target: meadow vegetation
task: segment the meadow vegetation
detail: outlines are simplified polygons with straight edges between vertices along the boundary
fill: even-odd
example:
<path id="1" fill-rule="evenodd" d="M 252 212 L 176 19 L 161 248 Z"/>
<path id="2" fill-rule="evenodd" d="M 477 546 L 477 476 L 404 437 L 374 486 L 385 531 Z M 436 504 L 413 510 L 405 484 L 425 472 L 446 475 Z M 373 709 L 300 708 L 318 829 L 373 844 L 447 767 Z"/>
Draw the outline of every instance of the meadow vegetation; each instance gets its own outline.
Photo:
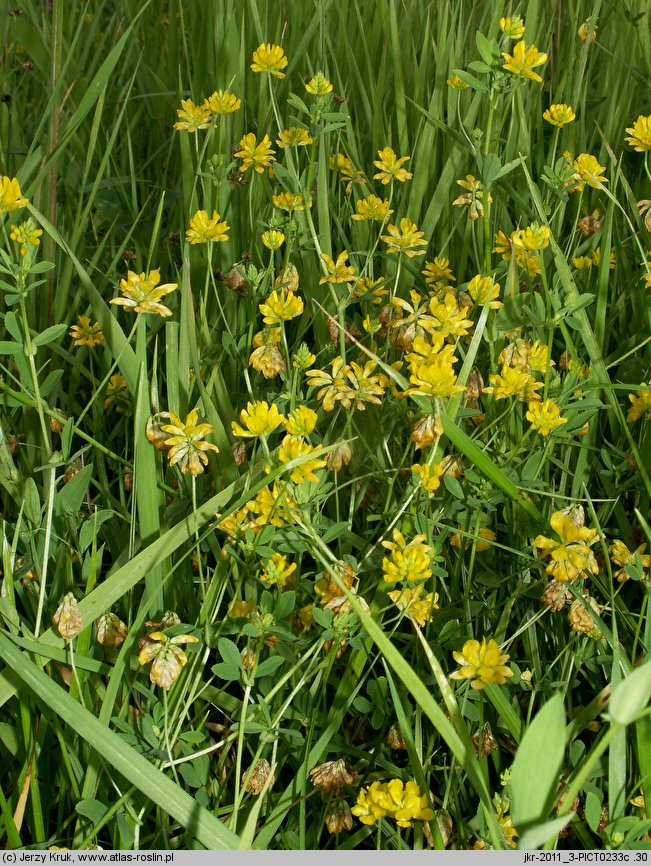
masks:
<path id="1" fill-rule="evenodd" d="M 649 609 L 651 454 L 651 13 L 645 0 L 580 0 L 518 3 L 408 0 L 222 0 L 218 2 L 2 2 L 3 63 L 0 69 L 0 587 L 0 840 L 5 847 L 345 849 L 651 848 L 651 613 Z"/>

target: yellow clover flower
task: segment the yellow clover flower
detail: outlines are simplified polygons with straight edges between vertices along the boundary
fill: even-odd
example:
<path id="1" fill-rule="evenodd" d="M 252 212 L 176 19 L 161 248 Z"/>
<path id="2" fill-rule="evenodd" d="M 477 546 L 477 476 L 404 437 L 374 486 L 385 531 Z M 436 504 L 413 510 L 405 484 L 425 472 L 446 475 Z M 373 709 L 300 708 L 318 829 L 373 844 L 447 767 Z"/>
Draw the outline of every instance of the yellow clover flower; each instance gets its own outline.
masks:
<path id="1" fill-rule="evenodd" d="M 10 178 L 6 176 L 0 176 L 0 214 L 7 213 L 22 207 L 28 204 L 28 200 L 22 196 L 19 181 L 15 178 Z"/>
<path id="2" fill-rule="evenodd" d="M 394 180 L 402 182 L 412 179 L 413 174 L 402 167 L 403 163 L 407 162 L 411 156 L 407 156 L 398 158 L 393 149 L 388 146 L 378 152 L 379 159 L 373 163 L 380 171 L 372 177 L 379 180 L 385 185 Z"/>
<path id="3" fill-rule="evenodd" d="M 576 116 L 571 106 L 566 104 L 553 104 L 543 113 L 543 119 L 552 125 L 561 129 L 566 125 L 574 121 Z"/>
<path id="4" fill-rule="evenodd" d="M 329 80 L 325 76 L 322 72 L 318 72 L 305 86 L 307 92 L 315 96 L 322 97 L 332 92 L 333 86 Z"/>
<path id="5" fill-rule="evenodd" d="M 364 199 L 359 199 L 356 203 L 356 213 L 352 215 L 352 219 L 356 221 L 376 221 L 382 223 L 395 211 L 389 208 L 389 202 L 386 198 L 384 200 L 372 194 Z"/>
<path id="6" fill-rule="evenodd" d="M 319 284 L 329 283 L 336 284 L 352 282 L 356 279 L 356 269 L 350 265 L 345 265 L 349 255 L 346 249 L 338 255 L 336 262 L 331 257 L 326 254 L 322 253 L 321 258 L 326 267 L 327 275 L 319 280 Z"/>
<path id="7" fill-rule="evenodd" d="M 216 452 L 220 450 L 214 444 L 204 441 L 203 437 L 212 432 L 212 425 L 205 423 L 197 424 L 199 412 L 195 409 L 188 414 L 184 423 L 176 413 L 170 412 L 170 424 L 161 425 L 161 431 L 171 434 L 166 443 L 169 449 L 168 456 L 170 467 L 180 462 L 180 469 L 183 474 L 189 473 L 196 477 L 204 471 L 204 467 L 208 462 L 207 451 L 212 450 Z"/>
<path id="8" fill-rule="evenodd" d="M 407 587 L 386 593 L 402 613 L 403 612 L 413 620 L 422 628 L 432 619 L 433 612 L 439 609 L 438 602 L 439 597 L 437 593 L 428 593 L 422 597 L 423 589 L 422 584 L 413 589 Z"/>
<path id="9" fill-rule="evenodd" d="M 499 300 L 500 285 L 490 276 L 484 277 L 477 275 L 469 281 L 466 290 L 474 302 L 482 306 L 488 301 L 490 309 L 499 309 L 504 305 Z"/>
<path id="10" fill-rule="evenodd" d="M 380 818 L 389 817 L 396 821 L 399 827 L 411 828 L 412 820 L 427 821 L 434 819 L 434 812 L 428 805 L 429 800 L 426 794 L 422 794 L 416 783 L 411 780 L 405 784 L 400 779 L 394 779 L 387 783 L 374 782 L 367 788 L 361 789 L 356 804 L 350 811 L 365 825 L 373 825 Z"/>
<path id="11" fill-rule="evenodd" d="M 408 544 L 402 532 L 394 528 L 393 533 L 393 541 L 383 541 L 381 545 L 391 552 L 390 558 L 384 557 L 382 562 L 383 578 L 385 582 L 390 583 L 401 581 L 415 582 L 428 580 L 432 575 L 430 564 L 432 549 L 424 543 L 426 536 L 421 534 L 415 535 Z"/>
<path id="12" fill-rule="evenodd" d="M 287 556 L 277 553 L 273 553 L 267 562 L 263 564 L 263 571 L 260 576 L 260 580 L 267 585 L 277 585 L 284 586 L 287 581 L 296 570 L 297 566 L 296 563 L 287 563 Z"/>
<path id="13" fill-rule="evenodd" d="M 262 234 L 261 239 L 264 246 L 273 251 L 279 249 L 285 241 L 285 236 L 283 232 L 278 230 L 273 229 L 267 231 Z"/>
<path id="14" fill-rule="evenodd" d="M 500 29 L 508 38 L 515 39 L 521 39 L 525 31 L 524 22 L 520 16 L 500 18 L 499 25 Z"/>
<path id="15" fill-rule="evenodd" d="M 20 255 L 25 257 L 28 247 L 38 247 L 40 244 L 40 238 L 44 232 L 40 229 L 38 229 L 31 218 L 19 225 L 12 225 L 10 232 L 10 238 L 20 245 Z"/>
<path id="16" fill-rule="evenodd" d="M 284 423 L 285 428 L 288 433 L 295 436 L 309 436 L 314 430 L 317 422 L 318 416 L 316 412 L 308 407 L 304 406 L 300 406 L 291 411 Z"/>
<path id="17" fill-rule="evenodd" d="M 546 62 L 548 58 L 547 54 L 539 52 L 535 45 L 527 46 L 524 41 L 517 42 L 513 49 L 513 56 L 503 51 L 502 55 L 506 61 L 502 68 L 519 77 L 536 81 L 542 82 L 541 76 L 533 71 L 535 67 L 539 66 Z"/>
<path id="18" fill-rule="evenodd" d="M 305 202 L 303 196 L 298 194 L 294 194 L 287 192 L 283 192 L 272 196 L 272 199 L 274 206 L 280 209 L 288 211 L 301 211 L 305 210 Z"/>
<path id="19" fill-rule="evenodd" d="M 288 66 L 288 60 L 282 47 L 274 44 L 266 43 L 262 43 L 254 52 L 252 57 L 253 61 L 250 68 L 257 73 L 270 73 L 275 77 L 281 79 L 285 77 L 285 73 L 281 71 Z"/>
<path id="20" fill-rule="evenodd" d="M 549 245 L 551 236 L 551 230 L 546 226 L 541 226 L 538 222 L 533 222 L 525 229 L 513 233 L 512 237 L 512 241 L 517 253 L 517 248 L 523 248 L 532 252 L 545 250 Z"/>
<path id="21" fill-rule="evenodd" d="M 600 165 L 597 159 L 592 154 L 582 153 L 573 162 L 573 166 L 575 170 L 575 184 L 572 189 L 582 191 L 586 184 L 591 187 L 598 188 L 603 184 L 608 183 L 608 179 L 603 174 L 605 167 Z"/>
<path id="22" fill-rule="evenodd" d="M 160 281 L 160 269 L 155 269 L 149 272 L 137 274 L 128 270 L 127 279 L 120 280 L 120 288 L 122 292 L 122 297 L 112 299 L 109 303 L 120 305 L 139 313 L 155 313 L 165 317 L 171 316 L 173 312 L 159 301 L 168 294 L 177 289 L 177 284 L 171 284 L 157 285 Z"/>
<path id="23" fill-rule="evenodd" d="M 651 115 L 646 116 L 640 115 L 637 119 L 632 127 L 626 128 L 626 132 L 630 134 L 624 139 L 639 153 L 651 150 Z"/>
<path id="24" fill-rule="evenodd" d="M 252 167 L 257 173 L 262 174 L 265 168 L 268 168 L 275 159 L 275 152 L 271 147 L 271 142 L 268 135 L 265 135 L 259 144 L 254 133 L 248 133 L 244 135 L 239 144 L 239 150 L 235 152 L 235 157 L 242 159 L 242 173 Z"/>
<path id="25" fill-rule="evenodd" d="M 419 486 L 429 494 L 433 493 L 440 488 L 440 480 L 444 473 L 444 470 L 441 464 L 412 464 L 411 471 L 415 473 L 419 479 Z"/>
<path id="26" fill-rule="evenodd" d="M 223 242 L 228 240 L 228 235 L 226 234 L 230 229 L 226 222 L 220 222 L 221 218 L 217 211 L 213 211 L 212 217 L 209 217 L 206 211 L 199 210 L 190 218 L 190 226 L 186 233 L 186 241 L 193 245 L 212 242 Z"/>
<path id="27" fill-rule="evenodd" d="M 175 637 L 169 638 L 162 632 L 153 632 L 147 636 L 146 642 L 140 651 L 138 658 L 138 662 L 142 667 L 152 661 L 150 672 L 150 682 L 168 691 L 179 676 L 183 668 L 187 663 L 187 656 L 178 644 L 187 643 L 198 643 L 198 639 L 191 635 L 179 635 Z"/>
<path id="28" fill-rule="evenodd" d="M 531 429 L 543 436 L 548 436 L 553 430 L 567 422 L 567 418 L 560 417 L 560 410 L 557 404 L 551 398 L 544 401 L 530 402 L 525 416 L 531 425 Z"/>
<path id="29" fill-rule="evenodd" d="M 456 278 L 450 268 L 450 260 L 444 257 L 435 257 L 433 261 L 426 262 L 422 273 L 428 286 L 437 291 L 441 289 L 450 282 L 455 282 Z"/>
<path id="30" fill-rule="evenodd" d="M 491 638 L 487 641 L 484 636 L 480 645 L 478 640 L 470 640 L 465 642 L 461 652 L 453 652 L 454 659 L 461 667 L 450 675 L 450 679 L 458 680 L 471 679 L 470 686 L 476 690 L 481 690 L 488 684 L 503 685 L 507 678 L 512 676 L 513 672 L 506 664 L 509 659 L 508 654 L 503 654 L 495 640 Z"/>
<path id="31" fill-rule="evenodd" d="M 278 454 L 280 462 L 285 464 L 312 453 L 316 450 L 306 442 L 303 437 L 288 434 L 283 438 Z M 326 465 L 326 460 L 319 458 L 312 458 L 291 469 L 290 480 L 296 484 L 300 484 L 305 481 L 318 482 L 320 478 L 313 473 Z"/>
<path id="32" fill-rule="evenodd" d="M 273 290 L 264 303 L 259 304 L 259 309 L 263 316 L 263 321 L 268 325 L 278 324 L 289 320 L 302 314 L 304 309 L 304 304 L 302 298 L 296 295 L 290 290 Z"/>
<path id="33" fill-rule="evenodd" d="M 467 89 L 471 86 L 466 82 L 457 74 L 453 74 L 451 77 L 446 80 L 446 84 L 452 89 L 460 91 Z"/>
<path id="34" fill-rule="evenodd" d="M 268 436 L 278 427 L 286 421 L 274 402 L 270 405 L 265 401 L 247 402 L 247 408 L 240 411 L 240 425 L 236 421 L 231 422 L 233 435 L 241 437 L 249 437 Z"/>
<path id="35" fill-rule="evenodd" d="M 229 91 L 218 90 L 205 100 L 204 105 L 212 114 L 221 116 L 232 113 L 240 109 L 241 105 L 241 100 L 235 95 Z"/>
<path id="36" fill-rule="evenodd" d="M 98 322 L 91 325 L 89 317 L 81 315 L 77 317 L 79 325 L 72 325 L 68 334 L 73 338 L 75 347 L 86 346 L 91 349 L 101 344 L 105 339 Z"/>
<path id="37" fill-rule="evenodd" d="M 427 241 L 423 240 L 424 232 L 418 230 L 418 226 L 407 217 L 400 220 L 400 227 L 391 224 L 387 226 L 388 235 L 381 235 L 381 239 L 387 243 L 387 253 L 403 253 L 410 258 L 421 255 L 424 255 L 425 251 L 417 248 L 422 246 L 427 247 Z"/>
<path id="38" fill-rule="evenodd" d="M 279 137 L 276 141 L 277 146 L 280 148 L 303 146 L 309 145 L 313 143 L 313 139 L 310 135 L 307 129 L 300 127 L 289 127 L 281 132 Z"/>
<path id="39" fill-rule="evenodd" d="M 580 576 L 585 578 L 588 571 L 594 574 L 598 574 L 598 566 L 591 547 L 599 538 L 599 532 L 584 526 L 583 508 L 577 517 L 564 511 L 555 512 L 550 519 L 550 526 L 560 540 L 552 539 L 539 534 L 533 541 L 533 545 L 550 559 L 545 571 L 559 582 L 569 582 Z"/>
<path id="40" fill-rule="evenodd" d="M 643 580 L 647 578 L 647 574 L 643 569 L 648 569 L 651 565 L 651 556 L 644 554 L 647 544 L 642 544 L 633 553 L 621 540 L 614 540 L 610 547 L 610 558 L 615 565 L 619 566 L 618 570 L 613 573 L 618 582 L 623 583 L 629 579 L 629 575 L 626 570 L 627 567 L 638 570 L 638 557 L 642 572 L 638 571 L 639 577 Z"/>
<path id="41" fill-rule="evenodd" d="M 646 414 L 651 418 L 651 383 L 647 384 L 641 383 L 641 390 L 638 390 L 635 395 L 629 394 L 629 399 L 632 404 L 627 413 L 627 423 L 633 423 L 638 420 Z"/>
<path id="42" fill-rule="evenodd" d="M 580 26 L 577 32 L 581 42 L 585 44 L 588 40 L 588 36 L 590 33 L 590 42 L 594 43 L 597 38 L 598 24 L 592 22 L 592 17 L 588 17 Z"/>
<path id="43" fill-rule="evenodd" d="M 191 133 L 197 132 L 198 130 L 208 128 L 211 124 L 211 110 L 204 105 L 197 105 L 190 99 L 181 101 L 182 108 L 177 110 L 178 121 L 174 123 L 174 129 Z"/>
<path id="44" fill-rule="evenodd" d="M 490 387 L 484 389 L 484 393 L 493 393 L 496 400 L 505 399 L 512 396 L 520 400 L 532 402 L 540 399 L 536 392 L 543 387 L 543 383 L 536 382 L 530 374 L 516 367 L 511 367 L 504 365 L 500 374 L 490 374 Z"/>

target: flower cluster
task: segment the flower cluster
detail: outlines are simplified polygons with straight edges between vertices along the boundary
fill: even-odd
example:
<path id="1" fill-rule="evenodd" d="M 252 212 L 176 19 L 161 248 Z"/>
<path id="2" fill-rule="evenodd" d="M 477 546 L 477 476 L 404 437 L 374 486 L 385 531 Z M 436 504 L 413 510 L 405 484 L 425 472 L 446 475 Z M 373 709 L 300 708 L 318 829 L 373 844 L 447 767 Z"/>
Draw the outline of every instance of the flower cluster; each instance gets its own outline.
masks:
<path id="1" fill-rule="evenodd" d="M 409 780 L 406 784 L 398 779 L 393 779 L 386 783 L 374 782 L 367 788 L 361 788 L 356 804 L 351 811 L 365 825 L 374 825 L 378 819 L 387 817 L 395 821 L 398 826 L 405 828 L 411 827 L 414 820 L 421 821 L 428 821 L 434 819 L 434 811 L 428 806 L 429 800 L 427 794 L 423 794 L 415 782 Z"/>

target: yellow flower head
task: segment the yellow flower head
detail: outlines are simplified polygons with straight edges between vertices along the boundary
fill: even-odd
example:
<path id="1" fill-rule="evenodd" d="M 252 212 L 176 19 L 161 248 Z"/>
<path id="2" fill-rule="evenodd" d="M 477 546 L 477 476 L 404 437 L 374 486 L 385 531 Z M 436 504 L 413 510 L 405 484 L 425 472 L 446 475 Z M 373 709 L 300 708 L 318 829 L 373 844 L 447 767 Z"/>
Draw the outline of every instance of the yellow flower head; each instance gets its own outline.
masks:
<path id="1" fill-rule="evenodd" d="M 430 564 L 432 549 L 424 543 L 426 535 L 415 535 L 408 544 L 403 534 L 399 530 L 393 529 L 393 541 L 383 541 L 382 545 L 391 552 L 390 557 L 384 557 L 382 562 L 383 578 L 385 582 L 390 583 L 401 581 L 415 582 L 428 580 L 432 575 Z"/>
<path id="2" fill-rule="evenodd" d="M 483 552 L 491 549 L 496 538 L 495 531 L 487 527 L 480 527 L 476 535 L 468 533 L 465 525 L 461 525 L 459 533 L 453 534 L 450 538 L 450 544 L 454 547 L 460 550 L 468 550 L 474 545 L 477 552 Z"/>
<path id="3" fill-rule="evenodd" d="M 285 236 L 283 232 L 278 230 L 272 229 L 263 233 L 261 237 L 262 243 L 269 249 L 273 251 L 279 249 L 285 241 Z"/>
<path id="4" fill-rule="evenodd" d="M 574 121 L 576 116 L 571 106 L 566 104 L 553 104 L 543 113 L 543 119 L 552 125 L 561 129 L 566 125 Z"/>
<path id="5" fill-rule="evenodd" d="M 605 167 L 600 165 L 596 158 L 592 154 L 582 153 L 573 162 L 575 173 L 573 190 L 582 190 L 586 184 L 591 187 L 598 189 L 600 185 L 608 183 L 607 178 L 603 174 Z"/>
<path id="6" fill-rule="evenodd" d="M 478 640 L 470 640 L 465 642 L 461 652 L 453 652 L 454 659 L 461 667 L 450 675 L 450 679 L 460 680 L 471 679 L 471 687 L 476 690 L 481 690 L 488 684 L 503 685 L 507 678 L 512 676 L 512 671 L 506 664 L 510 657 L 506 654 L 502 654 L 496 641 L 491 638 L 487 643 L 485 636 L 480 644 Z"/>
<path id="7" fill-rule="evenodd" d="M 651 417 L 651 383 L 647 384 L 641 383 L 641 390 L 638 390 L 635 395 L 629 394 L 629 399 L 632 404 L 627 413 L 627 423 L 633 423 L 643 417 L 645 414 Z"/>
<path id="8" fill-rule="evenodd" d="M 302 298 L 290 290 L 285 289 L 272 291 L 265 301 L 259 305 L 259 309 L 263 316 L 263 321 L 268 325 L 278 324 L 296 317 L 302 314 L 304 309 L 304 304 Z"/>
<path id="9" fill-rule="evenodd" d="M 285 422 L 285 428 L 288 433 L 295 436 L 308 436 L 314 431 L 318 417 L 315 411 L 305 406 L 300 406 L 291 411 Z"/>
<path id="10" fill-rule="evenodd" d="M 546 62 L 548 58 L 547 54 L 539 52 L 535 45 L 527 46 L 524 41 L 517 42 L 513 49 L 513 56 L 503 51 L 502 55 L 506 61 L 502 68 L 511 73 L 519 77 L 536 81 L 542 82 L 541 76 L 533 71 L 535 67 L 539 66 Z"/>
<path id="11" fill-rule="evenodd" d="M 236 421 L 231 422 L 233 435 L 241 437 L 247 437 L 268 436 L 286 420 L 279 410 L 275 403 L 269 404 L 265 401 L 247 402 L 247 408 L 240 411 L 240 425 Z"/>
<path id="12" fill-rule="evenodd" d="M 275 152 L 271 147 L 271 142 L 267 134 L 258 144 L 254 133 L 249 133 L 244 135 L 239 144 L 240 150 L 235 153 L 235 157 L 242 159 L 242 171 L 244 172 L 253 167 L 257 173 L 262 174 L 265 168 L 268 168 L 275 159 Z"/>
<path id="13" fill-rule="evenodd" d="M 28 204 L 28 200 L 22 196 L 19 181 L 15 178 L 10 178 L 6 176 L 0 176 L 0 214 L 7 213 L 22 207 Z"/>
<path id="14" fill-rule="evenodd" d="M 365 825 L 373 825 L 380 818 L 389 817 L 396 821 L 398 826 L 407 828 L 412 826 L 412 820 L 427 821 L 431 820 L 435 817 L 433 811 L 428 805 L 429 800 L 426 794 L 422 794 L 416 783 L 411 780 L 405 784 L 400 779 L 394 779 L 387 783 L 373 782 L 369 788 L 361 788 L 356 804 L 352 807 L 351 812 Z"/>
<path id="15" fill-rule="evenodd" d="M 356 213 L 352 215 L 352 219 L 358 221 L 376 221 L 382 223 L 393 213 L 393 209 L 389 209 L 389 203 L 387 199 L 383 200 L 377 196 L 372 194 L 364 199 L 359 199 L 356 203 Z"/>
<path id="16" fill-rule="evenodd" d="M 161 431 L 172 434 L 165 444 L 169 447 L 168 456 L 170 467 L 178 463 L 183 474 L 189 473 L 196 477 L 204 471 L 204 467 L 208 462 L 207 451 L 212 450 L 218 452 L 217 446 L 204 440 L 204 437 L 212 432 L 212 425 L 206 423 L 198 424 L 198 412 L 195 408 L 187 415 L 184 423 L 174 411 L 170 413 L 170 424 L 161 426 Z"/>
<path id="17" fill-rule="evenodd" d="M 443 467 L 439 464 L 435 464 L 431 465 L 427 464 L 412 464 L 411 471 L 415 473 L 419 479 L 419 486 L 429 494 L 433 493 L 440 488 L 440 480 L 444 473 Z"/>
<path id="18" fill-rule="evenodd" d="M 597 37 L 598 25 L 592 22 L 592 17 L 589 17 L 586 21 L 581 24 L 578 30 L 578 35 L 582 43 L 586 44 L 589 35 L 591 44 L 595 42 Z"/>
<path id="19" fill-rule="evenodd" d="M 292 358 L 292 366 L 297 369 L 302 370 L 306 370 L 312 366 L 316 360 L 316 356 L 312 353 L 306 343 L 302 343 Z"/>
<path id="20" fill-rule="evenodd" d="M 214 210 L 210 218 L 206 211 L 199 210 L 190 218 L 190 226 L 186 233 L 186 239 L 191 245 L 212 242 L 222 242 L 228 240 L 228 235 L 226 234 L 230 229 L 226 222 L 220 222 L 221 216 Z"/>
<path id="21" fill-rule="evenodd" d="M 286 556 L 275 552 L 263 566 L 263 571 L 260 576 L 260 580 L 267 585 L 277 585 L 284 586 L 287 581 L 296 570 L 297 566 L 296 563 L 288 563 Z"/>
<path id="22" fill-rule="evenodd" d="M 123 375 L 118 372 L 109 378 L 106 389 L 106 397 L 104 403 L 104 409 L 108 408 L 115 403 L 117 412 L 122 412 L 130 403 L 130 397 L 128 392 L 127 383 Z"/>
<path id="23" fill-rule="evenodd" d="M 178 644 L 187 643 L 197 643 L 198 639 L 191 635 L 179 635 L 175 637 L 169 638 L 162 632 L 153 632 L 147 636 L 146 642 L 139 653 L 138 662 L 142 667 L 152 661 L 150 672 L 150 682 L 168 691 L 179 676 L 183 668 L 187 663 L 187 656 Z"/>
<path id="24" fill-rule="evenodd" d="M 630 134 L 624 139 L 639 153 L 651 150 L 651 115 L 646 116 L 640 115 L 637 119 L 632 127 L 626 128 L 626 132 Z"/>
<path id="25" fill-rule="evenodd" d="M 313 453 L 315 449 L 307 443 L 302 437 L 288 434 L 283 439 L 278 453 L 279 461 L 284 464 Z M 300 484 L 305 481 L 318 482 L 319 478 L 314 472 L 326 465 L 326 460 L 318 458 L 312 458 L 294 467 L 290 475 L 290 480 L 296 484 Z"/>
<path id="26" fill-rule="evenodd" d="M 647 574 L 643 569 L 649 569 L 651 562 L 651 556 L 643 554 L 646 548 L 646 543 L 640 546 L 633 553 L 621 540 L 615 540 L 610 547 L 610 556 L 613 563 L 620 567 L 614 574 L 614 576 L 621 584 L 629 579 L 628 569 L 637 574 L 639 579 L 647 579 Z"/>
<path id="27" fill-rule="evenodd" d="M 305 86 L 306 91 L 311 94 L 318 97 L 322 97 L 332 92 L 333 86 L 329 80 L 325 76 L 322 72 L 318 72 Z"/>
<path id="28" fill-rule="evenodd" d="M 543 387 L 543 383 L 537 383 L 530 374 L 517 367 L 511 367 L 504 365 L 500 374 L 491 374 L 489 377 L 491 385 L 484 389 L 485 393 L 493 393 L 496 400 L 514 397 L 520 400 L 532 402 L 540 399 L 536 392 Z"/>
<path id="29" fill-rule="evenodd" d="M 405 394 L 410 396 L 449 397 L 466 389 L 456 384 L 457 377 L 449 354 L 440 353 L 434 355 L 425 363 L 410 365 L 410 381 L 413 386 L 406 390 Z"/>
<path id="30" fill-rule="evenodd" d="M 120 283 L 122 297 L 112 299 L 109 303 L 120 305 L 139 313 L 155 313 L 164 317 L 172 316 L 172 311 L 159 301 L 168 294 L 177 289 L 177 284 L 166 284 L 159 286 L 160 278 L 160 269 L 155 269 L 149 272 L 137 274 L 128 270 L 127 280 L 122 279 Z"/>
<path id="31" fill-rule="evenodd" d="M 197 105 L 190 99 L 181 101 L 182 108 L 177 110 L 178 121 L 174 123 L 174 128 L 179 131 L 183 131 L 193 133 L 201 129 L 205 129 L 211 125 L 211 110 L 204 105 Z"/>
<path id="32" fill-rule="evenodd" d="M 249 365 L 262 374 L 266 379 L 270 379 L 274 378 L 286 370 L 286 365 L 281 353 L 275 344 L 271 343 L 264 343 L 254 349 L 249 358 Z"/>
<path id="33" fill-rule="evenodd" d="M 438 593 L 429 593 L 422 597 L 423 589 L 422 584 L 414 588 L 405 587 L 401 589 L 392 591 L 387 593 L 388 597 L 394 602 L 400 611 L 404 613 L 416 622 L 421 628 L 431 621 L 433 612 L 438 609 Z"/>
<path id="34" fill-rule="evenodd" d="M 435 257 L 433 261 L 426 262 L 422 273 L 428 286 L 437 291 L 441 289 L 450 282 L 455 282 L 456 278 L 450 268 L 450 260 L 444 257 Z"/>
<path id="35" fill-rule="evenodd" d="M 507 38 L 516 39 L 521 39 L 525 31 L 524 22 L 520 16 L 500 18 L 499 25 L 501 30 Z"/>
<path id="36" fill-rule="evenodd" d="M 205 100 L 204 105 L 213 115 L 226 115 L 234 112 L 240 109 L 241 105 L 241 100 L 229 91 L 218 90 Z"/>
<path id="37" fill-rule="evenodd" d="M 551 235 L 551 230 L 546 226 L 541 226 L 538 222 L 533 222 L 525 229 L 513 233 L 512 240 L 513 244 L 516 249 L 516 255 L 518 249 L 524 249 L 532 252 L 544 250 L 549 246 Z"/>
<path id="38" fill-rule="evenodd" d="M 101 344 L 105 339 L 98 322 L 91 325 L 89 317 L 85 316 L 78 316 L 77 319 L 79 324 L 71 326 L 69 333 L 74 341 L 74 345 L 78 347 L 82 346 L 86 346 L 91 349 Z"/>
<path id="39" fill-rule="evenodd" d="M 381 181 L 385 185 L 394 180 L 402 182 L 412 179 L 413 175 L 401 166 L 411 158 L 408 156 L 398 158 L 394 151 L 391 147 L 386 147 L 378 152 L 379 159 L 373 163 L 380 171 L 372 177 Z"/>
<path id="40" fill-rule="evenodd" d="M 584 526 L 583 508 L 578 514 L 563 511 L 555 512 L 550 519 L 550 525 L 561 541 L 540 535 L 535 538 L 533 544 L 545 557 L 549 557 L 549 562 L 545 570 L 551 577 L 560 582 L 572 581 L 579 576 L 586 577 L 586 572 L 598 574 L 598 566 L 591 548 L 600 537 L 597 531 Z"/>
<path id="41" fill-rule="evenodd" d="M 453 202 L 453 206 L 468 208 L 468 215 L 471 221 L 475 221 L 484 215 L 484 192 L 481 188 L 481 182 L 471 175 L 467 175 L 464 179 L 456 181 L 458 185 L 467 190 L 467 192 L 460 195 Z M 486 200 L 490 204 L 493 200 L 489 193 Z"/>
<path id="42" fill-rule="evenodd" d="M 425 250 L 417 249 L 422 246 L 427 248 L 427 241 L 423 240 L 424 232 L 418 230 L 418 226 L 406 217 L 400 220 L 400 228 L 390 224 L 387 228 L 388 235 L 381 235 L 381 239 L 388 245 L 387 253 L 403 253 L 411 258 L 420 255 L 424 255 Z"/>
<path id="43" fill-rule="evenodd" d="M 327 269 L 327 276 L 321 278 L 319 284 L 329 283 L 336 284 L 352 282 L 356 279 L 356 271 L 354 267 L 346 264 L 348 257 L 348 252 L 345 250 L 338 255 L 336 262 L 326 254 L 322 253 L 321 257 Z"/>
<path id="44" fill-rule="evenodd" d="M 491 309 L 499 309 L 504 305 L 499 301 L 500 285 L 493 280 L 490 276 L 484 277 L 477 275 L 470 280 L 467 286 L 467 292 L 476 304 L 483 306 L 488 301 Z"/>
<path id="45" fill-rule="evenodd" d="M 36 228 L 34 221 L 30 218 L 21 224 L 12 226 L 10 232 L 10 238 L 20 245 L 20 255 L 25 257 L 28 247 L 38 247 L 40 244 L 40 238 L 44 232 L 40 229 Z"/>
<path id="46" fill-rule="evenodd" d="M 466 335 L 473 326 L 473 322 L 465 317 L 465 310 L 461 308 L 455 295 L 451 291 L 446 293 L 442 302 L 433 297 L 429 303 L 429 316 L 422 318 L 422 323 L 428 330 L 437 332 L 444 337 L 461 337 Z"/>
<path id="47" fill-rule="evenodd" d="M 280 148 L 303 146 L 309 145 L 313 143 L 313 139 L 310 135 L 307 129 L 300 127 L 289 127 L 281 132 L 279 137 L 276 141 L 277 146 Z"/>
<path id="48" fill-rule="evenodd" d="M 516 848 L 517 844 L 515 840 L 519 834 L 513 826 L 511 815 L 507 814 L 510 807 L 510 801 L 500 802 L 497 807 L 496 816 L 498 823 L 507 842 L 509 848 Z"/>
<path id="49" fill-rule="evenodd" d="M 458 75 L 456 73 L 446 80 L 446 84 L 451 88 L 460 91 L 467 89 L 471 86 Z"/>
<path id="50" fill-rule="evenodd" d="M 305 210 L 305 202 L 302 195 L 294 194 L 287 192 L 283 192 L 272 196 L 272 199 L 274 206 L 280 209 L 288 211 L 301 211 Z"/>
<path id="51" fill-rule="evenodd" d="M 543 436 L 549 435 L 553 430 L 567 422 L 567 418 L 560 417 L 560 410 L 557 404 L 551 398 L 544 401 L 530 402 L 526 414 L 526 418 L 531 424 L 531 429 Z"/>
<path id="52" fill-rule="evenodd" d="M 83 617 L 74 594 L 70 591 L 64 597 L 53 615 L 52 620 L 63 639 L 67 640 L 71 640 L 79 634 L 83 627 Z"/>
<path id="53" fill-rule="evenodd" d="M 281 79 L 285 77 L 285 73 L 281 71 L 288 66 L 288 60 L 282 47 L 274 44 L 263 43 L 253 53 L 253 62 L 250 68 L 257 73 L 270 73 L 275 77 Z"/>

